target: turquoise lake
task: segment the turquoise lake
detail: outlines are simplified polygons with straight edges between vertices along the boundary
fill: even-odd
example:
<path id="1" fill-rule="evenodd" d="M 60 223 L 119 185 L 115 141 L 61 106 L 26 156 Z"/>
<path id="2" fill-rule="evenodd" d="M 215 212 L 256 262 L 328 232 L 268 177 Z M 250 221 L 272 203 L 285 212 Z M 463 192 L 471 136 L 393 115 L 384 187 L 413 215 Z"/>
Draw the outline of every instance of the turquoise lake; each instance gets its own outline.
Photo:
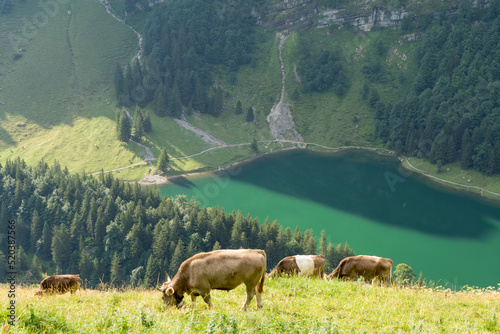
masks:
<path id="1" fill-rule="evenodd" d="M 222 206 L 226 211 L 239 210 L 263 221 L 268 217 L 271 221 L 276 219 L 280 225 L 300 228 L 302 232 L 311 227 L 319 240 L 320 230 L 326 230 L 328 239 L 335 245 L 347 241 L 356 254 L 374 255 L 392 258 L 395 263 L 408 263 L 418 277 L 420 271 L 427 280 L 434 280 L 440 285 L 454 288 L 466 285 L 486 287 L 500 284 L 500 205 L 473 195 L 440 187 L 403 170 L 396 159 L 381 157 L 374 154 L 361 152 L 346 152 L 334 154 L 324 154 L 301 150 L 293 150 L 268 155 L 220 173 L 188 178 L 178 178 L 175 182 L 161 187 L 161 194 L 169 196 L 184 194 L 189 198 L 193 196 L 204 206 Z"/>

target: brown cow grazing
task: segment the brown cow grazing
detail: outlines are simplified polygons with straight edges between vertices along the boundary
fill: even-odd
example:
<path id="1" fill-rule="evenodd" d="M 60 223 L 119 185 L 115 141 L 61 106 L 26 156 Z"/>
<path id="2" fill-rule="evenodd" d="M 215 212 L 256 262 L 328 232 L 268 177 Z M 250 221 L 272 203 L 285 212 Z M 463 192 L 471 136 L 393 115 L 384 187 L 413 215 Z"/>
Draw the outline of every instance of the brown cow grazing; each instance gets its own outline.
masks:
<path id="1" fill-rule="evenodd" d="M 58 293 L 63 294 L 69 291 L 71 292 L 71 294 L 75 293 L 79 288 L 81 281 L 79 274 L 75 275 L 57 275 L 48 277 L 42 280 L 40 284 L 40 289 L 34 294 L 41 295 L 45 293 Z"/>
<path id="2" fill-rule="evenodd" d="M 202 296 L 203 300 L 212 308 L 210 293 L 211 289 L 225 290 L 229 291 L 244 283 L 246 286 L 247 297 L 242 309 L 246 311 L 248 306 L 255 294 L 258 308 L 262 308 L 261 292 L 262 294 L 266 268 L 266 254 L 263 250 L 241 249 L 238 250 L 220 250 L 204 253 L 200 253 L 193 256 L 182 263 L 177 273 L 172 280 L 167 276 L 167 282 L 163 283 L 162 287 L 157 289 L 162 292 L 162 297 L 164 302 L 167 306 L 176 305 L 179 309 L 186 304 L 182 300 L 185 293 L 191 296 L 192 304 L 194 308 L 196 296 Z"/>
<path id="3" fill-rule="evenodd" d="M 383 284 L 388 282 L 388 278 L 390 277 L 391 286 L 394 286 L 392 275 L 393 262 L 391 259 L 374 256 L 358 255 L 360 256 L 345 257 L 327 278 L 330 279 L 334 278 L 356 280 L 361 277 L 363 277 L 365 281 L 371 281 L 374 285 L 378 280 Z"/>
<path id="4" fill-rule="evenodd" d="M 324 273 L 324 269 L 325 259 L 323 255 L 296 255 L 283 258 L 270 273 L 268 277 L 281 276 L 284 274 L 289 275 L 311 276 L 315 277 L 322 278 Z"/>

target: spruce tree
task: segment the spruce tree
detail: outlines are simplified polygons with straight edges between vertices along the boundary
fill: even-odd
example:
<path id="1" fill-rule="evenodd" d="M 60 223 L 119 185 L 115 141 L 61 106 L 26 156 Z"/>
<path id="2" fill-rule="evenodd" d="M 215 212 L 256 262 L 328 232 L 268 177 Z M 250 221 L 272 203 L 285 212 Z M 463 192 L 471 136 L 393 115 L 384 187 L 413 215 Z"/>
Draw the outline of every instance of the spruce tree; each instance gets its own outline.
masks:
<path id="1" fill-rule="evenodd" d="M 191 102 L 192 108 L 202 113 L 205 113 L 206 109 L 206 101 L 207 97 L 204 89 L 199 79 L 197 78 L 195 82 L 195 87 L 193 96 Z"/>
<path id="2" fill-rule="evenodd" d="M 140 141 L 141 141 L 144 135 L 143 120 L 142 113 L 139 107 L 137 106 L 136 105 L 136 110 L 133 121 L 132 136 L 135 140 Z"/>
<path id="3" fill-rule="evenodd" d="M 111 262 L 110 275 L 110 282 L 116 286 L 119 286 L 121 281 L 121 271 L 120 258 L 116 252 L 115 252 Z"/>
<path id="4" fill-rule="evenodd" d="M 158 263 L 158 259 L 157 259 L 151 254 L 148 259 L 144 278 L 144 284 L 148 287 L 154 286 L 157 282 L 160 274 L 160 269 Z"/>
<path id="5" fill-rule="evenodd" d="M 162 149 L 162 150 L 158 159 L 157 162 L 156 167 L 157 165 L 158 170 L 163 171 L 167 169 L 169 160 L 168 153 L 167 155 L 166 149 Z"/>
<path id="6" fill-rule="evenodd" d="M 221 249 L 221 245 L 220 245 L 219 241 L 216 241 L 213 246 L 212 250 L 215 251 L 215 250 L 219 250 Z"/>
<path id="7" fill-rule="evenodd" d="M 242 104 L 240 100 L 238 100 L 236 104 L 235 110 L 235 114 L 238 115 L 242 114 L 243 113 Z"/>
<path id="8" fill-rule="evenodd" d="M 251 149 L 253 153 L 258 153 L 259 149 L 258 151 L 258 144 L 256 139 L 254 137 L 251 144 Z"/>
<path id="9" fill-rule="evenodd" d="M 41 242 L 40 247 L 40 254 L 42 259 L 47 260 L 51 259 L 51 250 L 52 236 L 52 232 L 51 227 L 48 221 L 46 221 L 43 226 Z"/>
<path id="10" fill-rule="evenodd" d="M 247 123 L 250 123 L 254 121 L 254 111 L 252 107 L 249 107 L 248 111 L 247 109 L 246 119 Z"/>
<path id="11" fill-rule="evenodd" d="M 32 262 L 30 268 L 31 273 L 36 281 L 40 281 L 42 277 L 42 267 L 40 262 L 38 259 L 37 255 L 35 254 L 33 257 Z"/>
<path id="12" fill-rule="evenodd" d="M 152 125 L 150 117 L 149 111 L 145 111 L 143 114 L 143 129 L 145 133 L 148 133 L 152 132 Z"/>
<path id="13" fill-rule="evenodd" d="M 31 221 L 31 227 L 30 240 L 31 250 L 36 253 L 38 250 L 36 249 L 38 240 L 40 240 L 42 236 L 42 228 L 40 218 L 37 210 L 34 210 L 33 213 Z"/>
<path id="14" fill-rule="evenodd" d="M 330 272 L 337 267 L 338 263 L 335 260 L 335 250 L 331 241 L 328 245 L 326 249 L 326 253 L 324 254 L 325 258 L 325 263 L 324 270 L 325 274 Z"/>
<path id="15" fill-rule="evenodd" d="M 123 109 L 121 112 L 120 121 L 120 125 L 119 129 L 118 138 L 120 141 L 127 142 L 130 140 L 131 136 L 131 127 L 132 129 L 131 123 L 127 115 Z"/>
<path id="16" fill-rule="evenodd" d="M 184 260 L 184 258 L 185 252 L 183 243 L 181 239 L 179 239 L 171 259 L 170 263 L 169 270 L 172 274 L 176 273 L 181 264 Z"/>
<path id="17" fill-rule="evenodd" d="M 82 284 L 86 281 L 90 281 L 92 277 L 93 271 L 93 264 L 91 259 L 87 251 L 83 250 L 82 250 L 80 254 L 79 271 L 82 280 Z"/>
<path id="18" fill-rule="evenodd" d="M 176 118 L 180 118 L 182 114 L 182 104 L 179 90 L 180 89 L 176 86 L 175 85 L 171 92 L 170 97 L 168 104 L 168 111 L 170 116 Z"/>
<path id="19" fill-rule="evenodd" d="M 71 235 L 69 230 L 64 223 L 58 227 L 54 228 L 54 234 L 51 245 L 52 255 L 53 260 L 62 270 L 66 270 L 69 264 L 70 259 L 72 252 Z"/>
<path id="20" fill-rule="evenodd" d="M 19 246 L 18 250 L 17 248 L 16 260 L 16 264 L 17 268 L 24 271 L 25 270 L 29 269 L 29 264 L 27 259 L 27 255 L 22 246 Z"/>
<path id="21" fill-rule="evenodd" d="M 155 93 L 154 103 L 153 108 L 154 112 L 159 116 L 162 117 L 167 115 L 168 107 L 168 91 L 165 85 L 164 84 L 160 84 L 156 90 Z"/>
<path id="22" fill-rule="evenodd" d="M 320 244 L 320 254 L 324 256 L 326 255 L 327 251 L 327 243 L 326 232 L 324 229 L 321 231 Z"/>

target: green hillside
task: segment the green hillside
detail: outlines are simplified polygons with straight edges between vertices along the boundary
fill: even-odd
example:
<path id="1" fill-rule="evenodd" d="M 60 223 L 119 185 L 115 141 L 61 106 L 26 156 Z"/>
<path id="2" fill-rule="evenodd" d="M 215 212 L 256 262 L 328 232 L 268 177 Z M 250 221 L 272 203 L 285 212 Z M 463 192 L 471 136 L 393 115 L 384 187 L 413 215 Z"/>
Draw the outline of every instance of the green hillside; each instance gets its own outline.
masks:
<path id="1" fill-rule="evenodd" d="M 113 290 L 80 290 L 73 297 L 68 294 L 44 297 L 33 296 L 37 288 L 18 288 L 17 293 L 17 310 L 18 319 L 15 326 L 10 327 L 10 333 L 91 333 L 95 332 L 110 333 L 144 332 L 149 333 L 304 333 L 419 333 L 423 332 L 464 333 L 500 333 L 498 291 L 471 290 L 455 293 L 447 289 L 436 291 L 429 289 L 393 289 L 353 283 L 296 278 L 265 280 L 262 309 L 256 310 L 255 301 L 251 302 L 248 313 L 239 310 L 245 298 L 245 291 L 243 285 L 230 292 L 213 290 L 212 294 L 213 310 L 209 311 L 199 297 L 193 310 L 190 304 L 182 310 L 164 308 L 159 291 L 138 289 Z M 1 308 L 1 325 L 7 326 L 6 307 Z M 6 295 L 8 287 L 0 287 L 0 293 Z"/>
<path id="2" fill-rule="evenodd" d="M 115 62 L 128 60 L 137 49 L 136 37 L 125 27 L 110 17 L 96 1 L 73 1 L 66 5 L 59 5 L 47 13 L 33 1 L 14 2 L 12 13 L 2 16 L 0 23 L 2 31 L 0 46 L 0 81 L 2 106 L 0 106 L 0 134 L 1 162 L 21 156 L 32 164 L 43 158 L 47 161 L 57 160 L 75 171 L 94 171 L 119 167 L 142 160 L 140 150 L 130 145 L 124 145 L 115 140 L 112 132 L 115 108 L 109 93 L 110 79 Z M 14 44 L 9 42 L 9 38 L 20 42 Z M 36 26 L 40 18 L 46 19 Z"/>

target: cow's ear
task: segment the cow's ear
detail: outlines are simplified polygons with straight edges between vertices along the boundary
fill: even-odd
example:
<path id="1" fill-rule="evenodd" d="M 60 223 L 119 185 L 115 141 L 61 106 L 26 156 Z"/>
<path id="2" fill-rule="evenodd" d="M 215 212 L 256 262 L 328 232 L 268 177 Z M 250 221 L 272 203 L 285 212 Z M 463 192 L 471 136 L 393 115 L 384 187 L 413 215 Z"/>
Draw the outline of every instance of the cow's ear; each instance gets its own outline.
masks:
<path id="1" fill-rule="evenodd" d="M 165 293 L 168 295 L 172 295 L 174 294 L 174 290 L 173 287 L 169 287 L 169 288 L 165 290 Z"/>
<path id="2" fill-rule="evenodd" d="M 171 281 L 171 279 L 168 274 L 169 273 L 165 272 L 167 280 L 167 283 Z"/>

